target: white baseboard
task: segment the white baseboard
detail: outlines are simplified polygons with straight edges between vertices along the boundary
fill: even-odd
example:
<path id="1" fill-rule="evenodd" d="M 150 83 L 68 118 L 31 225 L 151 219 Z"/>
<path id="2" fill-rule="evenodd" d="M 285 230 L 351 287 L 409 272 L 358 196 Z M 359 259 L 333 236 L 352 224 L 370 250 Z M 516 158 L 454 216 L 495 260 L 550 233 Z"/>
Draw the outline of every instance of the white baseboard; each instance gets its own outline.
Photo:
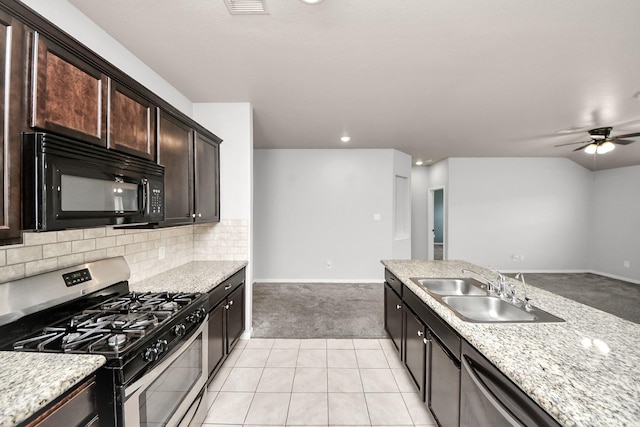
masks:
<path id="1" fill-rule="evenodd" d="M 253 331 L 253 327 L 249 328 L 251 329 L 246 329 L 240 337 L 240 339 L 250 339 Z"/>
<path id="2" fill-rule="evenodd" d="M 639 280 L 632 279 L 625 277 L 614 275 L 612 274 L 595 271 L 591 270 L 593 271 L 588 271 L 586 272 L 602 276 L 631 283 L 636 284 L 640 284 Z"/>

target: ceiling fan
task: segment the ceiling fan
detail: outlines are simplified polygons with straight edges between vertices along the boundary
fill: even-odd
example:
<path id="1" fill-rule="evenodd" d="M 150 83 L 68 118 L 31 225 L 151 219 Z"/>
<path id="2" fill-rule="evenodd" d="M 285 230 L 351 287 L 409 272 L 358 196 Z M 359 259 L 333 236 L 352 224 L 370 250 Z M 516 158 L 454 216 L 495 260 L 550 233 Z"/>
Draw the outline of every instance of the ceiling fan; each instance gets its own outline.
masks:
<path id="1" fill-rule="evenodd" d="M 589 154 L 603 154 L 611 151 L 615 148 L 615 144 L 622 145 L 627 145 L 636 141 L 623 138 L 634 138 L 640 136 L 640 132 L 619 135 L 612 137 L 610 135 L 613 127 L 601 127 L 587 131 L 592 139 L 588 141 L 582 141 L 560 144 L 556 145 L 556 147 L 578 144 L 584 144 L 580 147 L 572 151 L 578 151 L 583 150 Z"/>

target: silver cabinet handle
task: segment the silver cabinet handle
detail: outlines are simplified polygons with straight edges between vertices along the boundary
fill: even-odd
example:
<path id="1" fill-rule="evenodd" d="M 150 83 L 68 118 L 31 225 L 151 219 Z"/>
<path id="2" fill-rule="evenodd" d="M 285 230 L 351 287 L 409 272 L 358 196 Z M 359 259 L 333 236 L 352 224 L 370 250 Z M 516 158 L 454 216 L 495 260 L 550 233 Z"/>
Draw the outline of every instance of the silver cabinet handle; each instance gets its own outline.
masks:
<path id="1" fill-rule="evenodd" d="M 190 216 L 192 216 L 192 218 L 196 218 L 196 214 L 194 213 Z"/>
<path id="2" fill-rule="evenodd" d="M 230 306 L 231 305 L 227 304 L 223 307 L 227 310 L 229 310 Z"/>
<path id="3" fill-rule="evenodd" d="M 396 305 L 396 309 L 400 309 L 403 307 L 400 305 Z"/>
<path id="4" fill-rule="evenodd" d="M 229 290 L 232 286 L 230 283 L 228 286 L 227 284 L 224 288 L 224 290 Z"/>
<path id="5" fill-rule="evenodd" d="M 229 306 L 232 306 L 234 302 L 232 299 L 230 302 L 229 300 Z"/>
<path id="6" fill-rule="evenodd" d="M 417 334 L 417 336 L 423 336 L 424 334 L 424 332 L 422 331 L 418 331 Z"/>
<path id="7" fill-rule="evenodd" d="M 203 216 L 202 215 L 201 213 L 198 213 L 198 216 L 199 218 Z"/>

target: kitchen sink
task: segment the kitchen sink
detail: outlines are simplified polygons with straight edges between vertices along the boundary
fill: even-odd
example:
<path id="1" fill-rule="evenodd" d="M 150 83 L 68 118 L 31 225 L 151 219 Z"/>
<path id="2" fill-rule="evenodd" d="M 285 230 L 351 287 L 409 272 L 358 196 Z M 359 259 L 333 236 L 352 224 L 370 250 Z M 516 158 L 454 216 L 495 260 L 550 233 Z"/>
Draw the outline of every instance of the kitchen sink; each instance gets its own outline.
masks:
<path id="1" fill-rule="evenodd" d="M 499 322 L 510 323 L 515 323 L 532 322 L 536 323 L 549 322 L 564 322 L 564 320 L 538 308 L 534 307 L 530 310 L 523 309 L 498 297 L 492 296 L 444 296 L 439 298 L 441 302 L 450 308 L 456 316 L 465 321 L 475 323 L 495 323 Z"/>
<path id="2" fill-rule="evenodd" d="M 432 293 L 439 295 L 486 295 L 485 285 L 473 279 L 434 278 L 411 278 L 415 283 Z"/>

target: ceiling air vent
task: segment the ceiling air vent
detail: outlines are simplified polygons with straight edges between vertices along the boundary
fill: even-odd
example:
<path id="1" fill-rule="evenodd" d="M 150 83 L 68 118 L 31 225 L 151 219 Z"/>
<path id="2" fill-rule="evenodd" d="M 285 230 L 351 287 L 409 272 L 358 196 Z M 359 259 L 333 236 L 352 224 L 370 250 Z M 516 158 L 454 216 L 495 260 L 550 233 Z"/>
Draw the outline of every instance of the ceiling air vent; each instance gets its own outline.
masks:
<path id="1" fill-rule="evenodd" d="M 268 12 L 265 0 L 224 0 L 230 14 L 234 15 L 239 14 L 268 14 Z"/>

